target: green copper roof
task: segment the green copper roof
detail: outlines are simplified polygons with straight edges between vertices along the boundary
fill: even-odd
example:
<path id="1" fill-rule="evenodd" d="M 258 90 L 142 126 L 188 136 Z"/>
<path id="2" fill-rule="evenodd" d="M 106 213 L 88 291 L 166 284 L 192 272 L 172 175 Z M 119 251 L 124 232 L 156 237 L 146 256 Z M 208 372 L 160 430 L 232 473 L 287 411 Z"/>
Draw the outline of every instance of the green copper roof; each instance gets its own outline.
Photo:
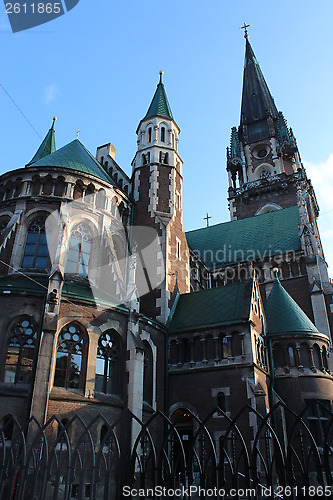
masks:
<path id="1" fill-rule="evenodd" d="M 278 278 L 277 278 L 265 305 L 265 310 L 269 335 L 279 335 L 283 334 L 290 335 L 295 335 L 314 334 L 319 333 L 315 326 L 299 306 L 282 286 Z"/>
<path id="2" fill-rule="evenodd" d="M 164 85 L 162 82 L 162 78 L 163 72 L 160 72 L 160 80 L 157 86 L 154 96 L 147 112 L 144 118 L 145 119 L 150 117 L 159 116 L 174 120 L 172 113 L 165 90 Z"/>
<path id="3" fill-rule="evenodd" d="M 50 154 L 54 153 L 56 151 L 55 138 L 55 132 L 54 125 L 55 127 L 56 116 L 55 118 L 54 116 L 52 125 L 37 151 L 32 159 L 27 165 L 28 166 L 45 157 Z"/>
<path id="4" fill-rule="evenodd" d="M 30 279 L 20 274 L 13 274 L 13 275 L 0 276 L 0 290 L 5 294 L 10 295 L 9 292 L 18 294 L 25 293 L 31 293 L 39 295 L 45 295 L 47 291 L 49 277 L 44 275 L 36 277 L 36 276 Z"/>
<path id="5" fill-rule="evenodd" d="M 75 300 L 83 301 L 108 307 L 108 308 L 113 307 L 123 311 L 128 311 L 128 308 L 121 304 L 116 304 L 112 301 L 108 295 L 103 293 L 103 291 L 99 290 L 92 291 L 89 283 L 78 283 L 73 281 L 69 281 L 65 279 L 62 290 L 62 297 L 69 298 L 67 299 L 77 301 Z"/>
<path id="6" fill-rule="evenodd" d="M 258 62 L 248 39 L 246 39 L 245 61 L 244 65 L 243 86 L 241 113 L 241 126 L 244 122 L 247 124 L 263 120 L 270 116 L 274 119 L 278 117 L 278 112 L 275 104 Z"/>
<path id="7" fill-rule="evenodd" d="M 185 294 L 180 295 L 178 302 L 169 327 L 169 332 L 174 332 L 232 324 L 243 322 L 249 318 L 252 285 L 252 281 L 248 281 L 202 291 Z"/>
<path id="8" fill-rule="evenodd" d="M 34 167 L 60 167 L 81 172 L 87 174 L 97 177 L 115 186 L 117 185 L 106 172 L 94 157 L 77 138 L 75 140 L 54 152 L 30 165 Z"/>
<path id="9" fill-rule="evenodd" d="M 244 219 L 223 223 L 208 227 L 187 232 L 186 235 L 189 247 L 195 252 L 208 267 L 217 269 L 225 266 L 247 261 L 252 261 L 258 259 L 276 255 L 290 251 L 296 251 L 301 249 L 298 231 L 298 224 L 300 223 L 298 206 L 287 208 Z"/>

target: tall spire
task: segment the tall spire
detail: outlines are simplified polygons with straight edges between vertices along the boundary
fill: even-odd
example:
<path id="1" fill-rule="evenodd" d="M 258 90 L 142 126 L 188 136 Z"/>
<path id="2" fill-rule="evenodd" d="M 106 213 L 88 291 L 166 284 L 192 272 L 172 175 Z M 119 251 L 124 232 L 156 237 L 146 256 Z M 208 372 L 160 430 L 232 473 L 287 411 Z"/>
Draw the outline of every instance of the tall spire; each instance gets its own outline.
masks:
<path id="1" fill-rule="evenodd" d="M 159 116 L 173 120 L 174 120 L 171 109 L 165 90 L 163 82 L 163 76 L 164 72 L 162 70 L 159 72 L 160 78 L 158 85 L 146 115 L 145 115 L 144 119 L 155 116 Z"/>
<path id="2" fill-rule="evenodd" d="M 26 166 L 29 166 L 41 159 L 52 153 L 56 151 L 55 138 L 55 122 L 57 118 L 58 117 L 54 116 L 52 125 L 45 137 L 34 156 L 32 159 Z"/>
<path id="3" fill-rule="evenodd" d="M 266 119 L 270 117 L 274 119 L 278 118 L 278 111 L 275 105 L 274 101 L 252 48 L 248 38 L 248 34 L 246 31 L 245 38 L 246 42 L 243 83 L 243 87 L 241 111 L 241 125 L 247 124 L 246 125 Z"/>

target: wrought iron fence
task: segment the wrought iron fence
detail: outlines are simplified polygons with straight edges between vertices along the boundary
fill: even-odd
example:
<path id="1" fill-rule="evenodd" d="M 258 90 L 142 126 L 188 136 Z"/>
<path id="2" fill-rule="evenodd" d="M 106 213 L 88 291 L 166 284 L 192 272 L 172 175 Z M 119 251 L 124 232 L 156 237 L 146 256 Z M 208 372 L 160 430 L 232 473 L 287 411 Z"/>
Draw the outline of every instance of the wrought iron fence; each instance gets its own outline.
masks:
<path id="1" fill-rule="evenodd" d="M 270 413 L 262 415 L 248 405 L 233 418 L 217 407 L 202 420 L 185 408 L 171 420 L 158 410 L 143 422 L 127 410 L 112 424 L 100 413 L 88 422 L 79 414 L 61 420 L 55 416 L 42 425 L 33 416 L 23 428 L 14 417 L 7 418 L 0 432 L 0 500 L 70 500 L 74 498 L 82 500 L 116 500 L 124 498 L 213 498 L 222 499 L 237 498 L 306 498 L 331 497 L 332 477 L 332 435 L 333 413 L 323 403 L 313 401 L 298 415 L 279 402 Z"/>

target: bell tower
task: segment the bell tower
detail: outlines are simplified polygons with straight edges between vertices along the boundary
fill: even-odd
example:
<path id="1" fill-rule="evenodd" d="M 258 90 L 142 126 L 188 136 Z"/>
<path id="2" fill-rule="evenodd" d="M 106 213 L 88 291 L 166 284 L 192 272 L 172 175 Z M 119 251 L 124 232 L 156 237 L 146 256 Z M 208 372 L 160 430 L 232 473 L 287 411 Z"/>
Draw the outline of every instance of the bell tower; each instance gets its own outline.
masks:
<path id="1" fill-rule="evenodd" d="M 231 220 L 239 220 L 291 207 L 298 207 L 299 216 L 298 227 L 299 242 L 301 247 L 300 255 L 304 261 L 305 269 L 299 273 L 299 277 L 308 279 L 306 285 L 295 284 L 298 278 L 293 282 L 295 298 L 309 291 L 314 321 L 319 331 L 330 336 L 332 327 L 332 285 L 329 279 L 317 222 L 319 208 L 313 187 L 306 174 L 292 129 L 288 127 L 282 111 L 278 111 L 249 40 L 248 34 L 245 28 L 245 55 L 240 122 L 239 128 L 232 127 L 230 145 L 227 149 L 227 169 L 229 181 L 228 197 Z M 287 262 L 290 257 L 282 254 L 281 258 Z M 267 249 L 271 242 L 267 241 Z M 294 277 L 289 272 L 289 277 Z"/>
<path id="2" fill-rule="evenodd" d="M 229 178 L 229 206 L 231 219 L 241 219 L 281 208 L 286 208 L 297 204 L 297 182 L 307 178 L 302 164 L 296 141 L 292 131 L 287 125 L 283 113 L 278 111 L 249 40 L 248 34 L 245 29 L 245 55 L 240 123 L 238 128 L 232 128 L 230 146 L 227 150 L 227 170 Z"/>
<path id="3" fill-rule="evenodd" d="M 141 297 L 140 311 L 146 313 L 162 322 L 166 322 L 178 291 L 182 293 L 190 292 L 190 281 L 189 252 L 183 227 L 183 214 L 182 169 L 183 163 L 178 152 L 178 141 L 180 130 L 173 117 L 163 82 L 163 71 L 160 71 L 160 78 L 154 95 L 145 117 L 141 120 L 137 129 L 137 151 L 132 162 L 133 174 L 133 194 L 135 201 L 134 224 L 138 226 L 145 226 L 152 227 L 157 231 L 162 249 L 162 255 L 153 255 L 154 264 L 150 267 L 160 273 L 163 267 L 165 271 L 165 278 L 160 287 Z"/>

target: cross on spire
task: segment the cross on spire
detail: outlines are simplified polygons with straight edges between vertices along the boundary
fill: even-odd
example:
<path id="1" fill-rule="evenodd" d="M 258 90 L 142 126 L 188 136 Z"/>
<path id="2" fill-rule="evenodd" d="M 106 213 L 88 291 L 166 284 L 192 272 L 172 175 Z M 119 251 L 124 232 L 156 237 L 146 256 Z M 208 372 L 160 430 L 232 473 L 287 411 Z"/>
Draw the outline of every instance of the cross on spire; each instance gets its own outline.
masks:
<path id="1" fill-rule="evenodd" d="M 209 213 L 206 213 L 206 217 L 203 218 L 205 221 L 206 219 L 207 227 L 209 227 L 209 219 L 212 217 L 207 214 Z"/>
<path id="2" fill-rule="evenodd" d="M 251 24 L 246 24 L 245 21 L 242 27 L 240 27 L 240 29 L 244 29 L 244 38 L 247 39 L 248 39 L 248 35 L 249 37 L 248 33 L 247 28 L 251 26 Z"/>

